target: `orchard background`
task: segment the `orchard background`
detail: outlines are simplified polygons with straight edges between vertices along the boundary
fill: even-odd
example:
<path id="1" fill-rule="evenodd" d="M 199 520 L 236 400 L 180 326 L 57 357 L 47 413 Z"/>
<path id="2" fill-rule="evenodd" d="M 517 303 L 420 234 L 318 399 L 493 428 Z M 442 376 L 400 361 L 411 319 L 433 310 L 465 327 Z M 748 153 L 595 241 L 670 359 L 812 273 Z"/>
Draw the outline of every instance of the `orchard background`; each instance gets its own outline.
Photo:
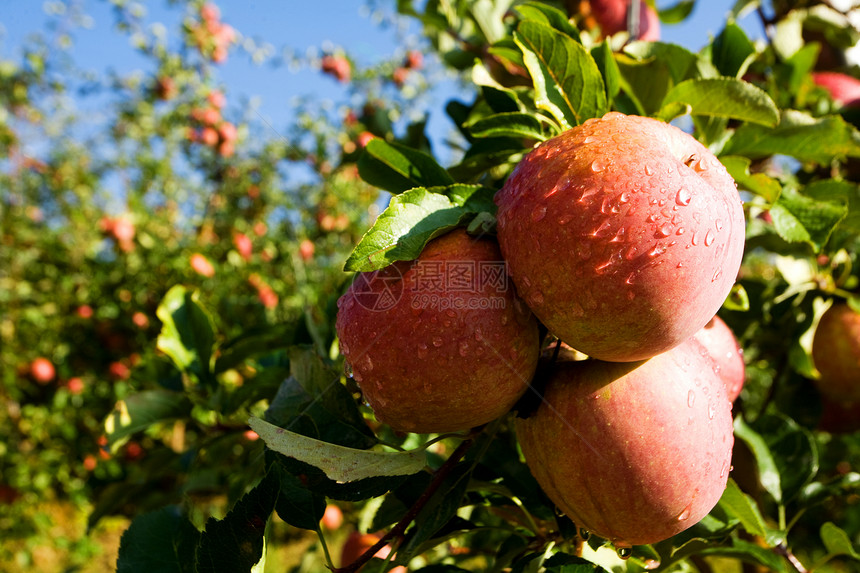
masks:
<path id="1" fill-rule="evenodd" d="M 822 399 L 810 351 L 815 325 L 829 304 L 847 301 L 857 309 L 858 186 L 857 93 L 828 90 L 812 78 L 820 71 L 860 74 L 852 49 L 860 36 L 850 2 L 658 2 L 661 41 L 635 41 L 624 29 L 606 40 L 585 3 L 461 0 L 341 5 L 313 18 L 304 8 L 263 13 L 238 4 L 178 0 L 150 5 L 116 0 L 101 3 L 47 2 L 41 33 L 24 39 L 15 10 L 0 16 L 6 29 L 0 66 L 0 560 L 4 571 L 316 571 L 350 564 L 384 532 L 394 529 L 393 546 L 363 571 L 408 567 L 410 571 L 851 571 L 860 568 L 860 437 L 860 409 Z M 466 184 L 497 190 L 526 151 L 572 123 L 611 110 L 672 120 L 713 150 L 734 177 L 745 202 L 747 250 L 736 287 L 720 312 L 745 350 L 746 382 L 734 409 L 735 447 L 730 483 L 718 506 L 698 525 L 659 544 L 635 547 L 628 559 L 554 510 L 521 460 L 510 414 L 470 435 L 403 435 L 377 423 L 345 371 L 335 336 L 336 301 L 352 280 L 343 268 L 357 244 L 370 253 L 384 230 L 413 240 L 390 258 L 414 259 L 429 234 L 446 226 L 471 223 L 492 230 L 493 208 L 474 211 L 437 189 Z M 289 458 L 266 448 L 294 446 L 250 430 L 251 417 L 322 442 L 322 455 Z M 339 457 L 377 471 L 332 479 L 325 444 L 338 446 Z M 297 46 L 305 28 L 325 29 L 329 17 L 345 34 Z M 237 24 L 243 17 L 266 21 L 275 37 L 257 37 Z M 134 58 L 117 60 L 95 34 L 114 37 Z M 399 214 L 390 227 L 372 226 L 389 204 Z M 434 219 L 435 194 L 449 199 L 448 214 Z M 584 94 L 603 102 L 586 111 L 571 103 Z M 94 70 L 77 59 L 94 55 L 111 63 Z M 268 94 L 262 109 L 253 87 Z"/>

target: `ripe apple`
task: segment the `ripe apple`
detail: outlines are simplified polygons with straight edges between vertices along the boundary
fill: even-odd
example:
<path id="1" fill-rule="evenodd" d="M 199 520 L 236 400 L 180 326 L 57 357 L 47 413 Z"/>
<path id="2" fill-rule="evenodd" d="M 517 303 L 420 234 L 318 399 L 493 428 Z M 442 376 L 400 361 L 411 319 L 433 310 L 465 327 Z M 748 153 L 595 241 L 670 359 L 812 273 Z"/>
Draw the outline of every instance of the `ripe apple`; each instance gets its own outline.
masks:
<path id="1" fill-rule="evenodd" d="M 698 342 L 693 337 L 669 351 L 642 362 L 614 363 L 593 360 L 558 363 L 548 382 L 542 404 L 528 419 L 517 419 L 517 435 L 528 466 L 547 495 L 575 524 L 620 546 L 655 543 L 676 534 L 699 522 L 716 504 L 725 488 L 730 468 L 733 441 L 731 409 L 724 386 Z"/>
<path id="2" fill-rule="evenodd" d="M 860 402 L 860 314 L 856 313 L 847 303 L 837 302 L 827 309 L 821 317 L 816 328 L 812 345 L 812 355 L 813 361 L 821 376 L 815 382 L 821 394 L 833 401 L 842 404 Z"/>
<path id="3" fill-rule="evenodd" d="M 839 434 L 852 433 L 860 430 L 860 401 L 854 402 L 845 402 L 833 400 L 822 394 L 822 411 L 818 426 L 818 429 L 833 434 Z"/>
<path id="4" fill-rule="evenodd" d="M 56 375 L 56 371 L 52 362 L 46 358 L 42 357 L 37 357 L 30 363 L 30 374 L 34 381 L 41 385 L 45 385 L 53 381 Z"/>
<path id="5" fill-rule="evenodd" d="M 194 271 L 202 276 L 210 278 L 215 275 L 215 269 L 211 262 L 203 255 L 199 253 L 193 253 L 190 259 L 190 265 Z"/>
<path id="6" fill-rule="evenodd" d="M 82 394 L 85 388 L 85 384 L 80 377 L 72 377 L 67 382 L 67 387 L 70 393 L 74 395 L 78 395 Z"/>
<path id="7" fill-rule="evenodd" d="M 132 322 L 140 329 L 144 329 L 148 328 L 149 324 L 149 319 L 147 315 L 140 311 L 136 311 L 132 316 Z"/>
<path id="8" fill-rule="evenodd" d="M 725 384 L 729 401 L 734 402 L 740 394 L 745 378 L 745 364 L 743 358 L 743 352 L 730 328 L 719 316 L 715 316 L 705 326 L 694 335 L 715 362 L 719 375 Z"/>
<path id="9" fill-rule="evenodd" d="M 339 529 L 343 523 L 344 520 L 342 510 L 337 505 L 327 504 L 324 514 L 321 520 L 321 524 L 329 531 L 335 531 Z"/>
<path id="10" fill-rule="evenodd" d="M 461 228 L 430 241 L 416 261 L 400 261 L 379 271 L 360 274 L 339 301 L 336 325 L 342 355 L 378 419 L 396 430 L 421 433 L 460 431 L 484 424 L 506 413 L 526 390 L 538 362 L 539 345 L 537 322 L 509 283 L 497 244 L 489 238 L 472 238 Z"/>
<path id="11" fill-rule="evenodd" d="M 627 30 L 628 19 L 628 11 L 632 3 L 631 0 L 591 0 L 591 13 L 600 26 L 603 35 L 608 36 Z M 631 34 L 634 38 L 647 41 L 658 41 L 660 37 L 660 29 L 659 18 L 655 10 L 649 6 L 644 0 L 637 0 L 639 4 L 640 22 L 638 34 Z"/>
<path id="12" fill-rule="evenodd" d="M 253 251 L 253 245 L 251 239 L 244 233 L 236 231 L 233 235 L 233 241 L 237 251 L 244 260 L 247 261 L 251 259 Z"/>
<path id="13" fill-rule="evenodd" d="M 128 365 L 123 362 L 119 361 L 115 361 L 110 363 L 108 368 L 111 378 L 115 380 L 124 380 L 128 379 L 131 375 L 131 370 Z"/>
<path id="14" fill-rule="evenodd" d="M 306 262 L 310 261 L 313 257 L 315 252 L 315 246 L 313 242 L 309 239 L 304 239 L 300 242 L 299 249 L 299 253 L 302 260 Z"/>
<path id="15" fill-rule="evenodd" d="M 744 217 L 741 201 L 732 178 L 711 152 L 682 130 L 654 119 L 611 112 L 602 118 L 591 120 L 543 143 L 522 160 L 496 196 L 499 244 L 518 292 L 551 332 L 576 349 L 595 358 L 610 361 L 633 361 L 648 358 L 672 348 L 693 335 L 717 313 L 736 279 L 744 248 Z"/>
<path id="16" fill-rule="evenodd" d="M 82 305 L 77 308 L 77 315 L 81 318 L 86 320 L 92 318 L 94 312 L 93 308 L 89 305 Z"/>
<path id="17" fill-rule="evenodd" d="M 815 72 L 811 74 L 814 83 L 826 89 L 829 93 L 832 99 L 842 107 L 856 107 L 860 106 L 860 80 L 842 73 L 836 72 Z"/>
<path id="18" fill-rule="evenodd" d="M 341 56 L 325 55 L 321 61 L 321 68 L 323 72 L 331 75 L 341 82 L 348 82 L 351 77 L 351 65 L 347 59 Z"/>
<path id="19" fill-rule="evenodd" d="M 377 533 L 370 533 L 362 534 L 354 530 L 348 537 L 343 546 L 341 553 L 341 568 L 354 562 L 367 550 L 377 543 L 382 536 Z M 382 559 L 386 559 L 391 551 L 390 545 L 385 545 L 377 551 L 374 557 Z M 391 569 L 389 573 L 406 573 L 407 569 L 403 566 L 399 566 Z"/>
<path id="20" fill-rule="evenodd" d="M 226 103 L 226 98 L 222 91 L 217 90 L 213 90 L 207 94 L 207 99 L 210 104 L 215 108 L 220 110 L 224 107 Z"/>

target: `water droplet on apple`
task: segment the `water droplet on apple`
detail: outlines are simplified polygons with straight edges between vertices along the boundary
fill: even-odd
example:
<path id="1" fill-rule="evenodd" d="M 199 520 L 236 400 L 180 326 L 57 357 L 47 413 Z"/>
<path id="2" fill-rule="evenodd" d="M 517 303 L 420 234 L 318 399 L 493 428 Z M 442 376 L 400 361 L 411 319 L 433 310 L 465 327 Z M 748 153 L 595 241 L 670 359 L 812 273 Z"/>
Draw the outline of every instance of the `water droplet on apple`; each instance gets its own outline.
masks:
<path id="1" fill-rule="evenodd" d="M 687 405 L 692 408 L 694 406 L 695 400 L 695 393 L 691 388 L 688 392 L 687 401 Z"/>
<path id="2" fill-rule="evenodd" d="M 628 276 L 625 281 L 625 283 L 629 285 L 633 285 L 635 281 L 636 272 L 631 272 Z"/>
<path id="3" fill-rule="evenodd" d="M 723 224 L 721 220 L 719 219 L 718 218 L 715 222 L 715 226 L 717 231 L 721 231 L 723 227 Z"/>
<path id="4" fill-rule="evenodd" d="M 437 336 L 438 337 L 433 337 L 432 342 L 433 346 L 438 348 L 442 346 L 444 342 L 442 338 Z"/>
<path id="5" fill-rule="evenodd" d="M 598 159 L 593 160 L 590 167 L 593 172 L 598 173 L 604 171 L 606 168 L 606 161 L 600 158 L 596 158 Z M 585 139 L 588 140 L 588 138 Z"/>
<path id="6" fill-rule="evenodd" d="M 610 219 L 606 219 L 595 229 L 592 231 L 591 236 L 596 237 L 605 236 L 607 231 L 611 225 Z"/>
<path id="7" fill-rule="evenodd" d="M 686 206 L 690 204 L 691 200 L 691 195 L 690 191 L 685 188 L 681 188 L 677 193 L 675 199 L 676 204 L 682 206 Z"/>
<path id="8" fill-rule="evenodd" d="M 586 199 L 587 199 L 596 194 L 601 190 L 596 187 L 592 186 L 588 186 L 583 189 L 582 194 L 579 199 L 579 203 L 585 203 Z"/>
<path id="9" fill-rule="evenodd" d="M 704 242 L 705 246 L 710 246 L 713 242 L 715 237 L 712 231 L 708 230 L 705 237 Z"/>
<path id="10" fill-rule="evenodd" d="M 467 357 L 469 345 L 468 347 L 468 342 L 464 341 L 461 341 L 459 345 L 459 349 L 458 349 L 460 356 L 465 357 L 466 355 Z"/>
<path id="11" fill-rule="evenodd" d="M 624 254 L 624 258 L 629 261 L 634 259 L 636 256 L 637 252 L 637 248 L 634 244 L 628 248 Z"/>
<path id="12" fill-rule="evenodd" d="M 616 545 L 616 552 L 619 558 L 623 560 L 626 560 L 630 558 L 632 554 L 632 546 L 618 542 L 614 544 Z"/>
<path id="13" fill-rule="evenodd" d="M 712 278 L 712 282 L 716 282 L 721 276 L 722 275 L 722 271 L 721 268 L 718 268 L 715 272 Z"/>
<path id="14" fill-rule="evenodd" d="M 547 210 L 546 206 L 540 205 L 532 212 L 531 216 L 532 222 L 538 222 L 545 218 Z"/>
<path id="15" fill-rule="evenodd" d="M 418 346 L 417 354 L 420 359 L 423 359 L 427 357 L 428 353 L 428 348 L 426 344 L 422 343 L 421 342 Z"/>
<path id="16" fill-rule="evenodd" d="M 684 521 L 690 518 L 692 502 L 686 506 L 681 512 L 678 516 L 677 519 L 679 521 Z"/>
<path id="17" fill-rule="evenodd" d="M 627 191 L 623 192 L 617 197 L 617 201 L 622 204 L 626 203 L 630 200 L 630 195 Z"/>
<path id="18" fill-rule="evenodd" d="M 626 231 L 625 227 L 620 227 L 613 238 L 609 241 L 612 243 L 617 243 L 624 242 L 624 238 Z"/>
<path id="19" fill-rule="evenodd" d="M 679 236 L 684 234 L 685 230 L 684 227 L 678 227 L 675 234 Z"/>
<path id="20" fill-rule="evenodd" d="M 343 340 L 339 340 L 339 347 L 341 352 L 344 356 L 348 355 L 350 351 L 348 346 L 346 342 Z"/>
<path id="21" fill-rule="evenodd" d="M 695 231 L 692 236 L 691 243 L 693 246 L 697 246 L 698 244 L 698 233 L 699 232 Z"/>
<path id="22" fill-rule="evenodd" d="M 584 528 L 579 528 L 579 536 L 582 540 L 587 541 L 590 537 L 590 532 Z"/>
<path id="23" fill-rule="evenodd" d="M 539 306 L 543 304 L 544 300 L 544 295 L 538 290 L 536 289 L 529 294 L 529 301 L 532 306 Z"/>
<path id="24" fill-rule="evenodd" d="M 660 244 L 656 244 L 646 255 L 650 258 L 655 258 L 660 255 L 664 253 L 668 248 L 664 245 Z"/>
<path id="25" fill-rule="evenodd" d="M 708 409 L 708 414 L 709 420 L 713 420 L 715 416 L 716 411 L 715 406 L 712 400 L 709 400 Z"/>
<path id="26" fill-rule="evenodd" d="M 650 176 L 653 175 L 653 170 L 650 166 L 646 164 L 644 169 L 646 174 L 646 175 Z"/>
<path id="27" fill-rule="evenodd" d="M 655 233 L 655 237 L 660 238 L 664 238 L 669 236 L 672 232 L 672 228 L 670 224 L 666 223 L 658 228 Z"/>

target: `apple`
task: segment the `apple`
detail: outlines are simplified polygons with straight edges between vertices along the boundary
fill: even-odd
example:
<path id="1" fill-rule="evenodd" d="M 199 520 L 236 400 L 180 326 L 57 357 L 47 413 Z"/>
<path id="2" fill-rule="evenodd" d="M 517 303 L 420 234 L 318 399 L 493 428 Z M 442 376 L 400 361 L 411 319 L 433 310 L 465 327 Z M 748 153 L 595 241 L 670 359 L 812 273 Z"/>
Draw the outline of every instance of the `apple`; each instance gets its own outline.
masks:
<path id="1" fill-rule="evenodd" d="M 423 55 L 420 51 L 414 50 L 410 50 L 407 54 L 406 59 L 403 66 L 409 69 L 418 70 L 422 69 L 423 65 Z"/>
<path id="2" fill-rule="evenodd" d="M 631 0 L 591 0 L 591 13 L 600 27 L 603 35 L 610 36 L 623 31 L 627 31 L 628 21 L 628 12 L 632 3 Z M 631 33 L 633 38 L 648 41 L 656 41 L 660 39 L 660 29 L 659 18 L 655 10 L 649 6 L 644 0 L 639 0 L 640 22 L 638 33 Z"/>
<path id="3" fill-rule="evenodd" d="M 516 419 L 517 436 L 528 467 L 549 498 L 580 527 L 611 541 L 618 547 L 654 543 L 672 536 L 699 522 L 716 505 L 727 484 L 733 444 L 731 407 L 723 382 L 713 369 L 711 360 L 693 337 L 673 349 L 644 361 L 624 363 L 589 360 L 557 363 L 549 379 L 541 405 L 528 419 Z"/>
<path id="4" fill-rule="evenodd" d="M 218 21 L 220 18 L 220 10 L 216 4 L 210 3 L 206 3 L 201 6 L 200 11 L 201 18 L 205 21 L 209 22 L 214 21 Z"/>
<path id="5" fill-rule="evenodd" d="M 129 378 L 131 374 L 131 370 L 128 365 L 123 362 L 119 361 L 115 361 L 110 363 L 108 368 L 111 378 L 115 380 L 125 380 Z"/>
<path id="6" fill-rule="evenodd" d="M 404 85 L 408 78 L 410 70 L 404 67 L 399 67 L 394 70 L 392 75 L 392 79 L 395 84 L 399 87 Z"/>
<path id="7" fill-rule="evenodd" d="M 860 430 L 860 401 L 854 402 L 846 402 L 836 401 L 826 396 L 822 395 L 822 411 L 818 426 L 818 429 L 833 434 L 839 434 L 852 433 Z"/>
<path id="8" fill-rule="evenodd" d="M 148 328 L 149 324 L 149 319 L 147 315 L 140 311 L 136 311 L 132 316 L 132 322 L 140 329 L 144 329 Z"/>
<path id="9" fill-rule="evenodd" d="M 83 381 L 80 377 L 72 377 L 67 382 L 67 387 L 70 393 L 74 395 L 78 395 L 82 394 L 85 388 L 85 385 Z"/>
<path id="10" fill-rule="evenodd" d="M 381 539 L 382 535 L 378 533 L 370 533 L 362 534 L 354 530 L 347 538 L 341 550 L 341 567 L 344 567 L 354 562 L 366 551 L 372 547 Z M 386 559 L 391 551 L 390 545 L 385 545 L 376 552 L 374 556 L 381 559 Z M 402 566 L 398 566 L 389 570 L 389 573 L 406 573 L 407 569 Z"/>
<path id="11" fill-rule="evenodd" d="M 704 327 L 722 305 L 736 279 L 743 253 L 745 228 L 742 204 L 733 179 L 714 155 L 691 136 L 673 126 L 654 119 L 611 112 L 599 119 L 593 119 L 541 144 L 521 161 L 495 198 L 498 208 L 498 239 L 511 276 L 520 295 L 549 330 L 572 347 L 592 357 L 610 361 L 634 361 L 648 358 L 674 347 Z"/>
<path id="12" fill-rule="evenodd" d="M 360 147 L 364 148 L 368 145 L 370 141 L 376 137 L 374 134 L 368 131 L 362 131 L 358 136 L 357 141 Z"/>
<path id="13" fill-rule="evenodd" d="M 741 392 L 745 378 L 745 364 L 743 358 L 743 352 L 730 328 L 719 316 L 715 316 L 701 329 L 694 336 L 703 346 L 714 361 L 719 375 L 725 384 L 729 401 L 734 402 Z"/>
<path id="14" fill-rule="evenodd" d="M 315 246 L 313 242 L 309 239 L 303 239 L 299 245 L 299 254 L 302 260 L 306 262 L 310 261 L 313 257 L 315 252 Z"/>
<path id="15" fill-rule="evenodd" d="M 253 245 L 251 239 L 244 233 L 236 231 L 233 235 L 233 241 L 237 251 L 244 260 L 247 261 L 251 259 L 253 251 Z"/>
<path id="16" fill-rule="evenodd" d="M 526 390 L 535 370 L 540 349 L 537 322 L 507 280 L 503 260 L 494 239 L 471 237 L 461 228 L 430 241 L 416 261 L 400 261 L 376 272 L 359 274 L 338 303 L 336 328 L 346 365 L 378 419 L 398 431 L 423 433 L 460 431 L 482 425 L 506 413 Z"/>
<path id="17" fill-rule="evenodd" d="M 828 91 L 832 99 L 838 104 L 843 107 L 860 107 L 860 80 L 842 73 L 836 72 L 814 72 L 811 74 L 814 83 Z"/>
<path id="18" fill-rule="evenodd" d="M 820 374 L 820 378 L 815 382 L 820 394 L 839 404 L 860 402 L 860 315 L 845 302 L 835 302 L 822 315 L 816 327 L 812 344 L 812 355 L 813 361 Z"/>
<path id="19" fill-rule="evenodd" d="M 210 104 L 215 108 L 220 110 L 225 106 L 226 102 L 226 98 L 222 92 L 217 90 L 213 90 L 207 94 L 207 99 Z"/>
<path id="20" fill-rule="evenodd" d="M 321 520 L 321 524 L 329 531 L 335 531 L 339 529 L 343 523 L 344 520 L 342 510 L 337 505 L 331 504 L 327 504 L 324 514 Z"/>
<path id="21" fill-rule="evenodd" d="M 228 122 L 224 122 L 219 126 L 218 131 L 222 141 L 227 142 L 235 142 L 237 135 L 237 131 L 236 126 Z"/>
<path id="22" fill-rule="evenodd" d="M 93 308 L 89 305 L 82 305 L 77 308 L 76 312 L 79 317 L 86 320 L 90 319 L 94 314 Z"/>
<path id="23" fill-rule="evenodd" d="M 199 253 L 193 253 L 190 259 L 190 264 L 193 270 L 200 275 L 209 278 L 215 275 L 215 269 L 211 262 L 203 255 Z"/>
<path id="24" fill-rule="evenodd" d="M 52 362 L 46 358 L 42 357 L 36 357 L 31 363 L 29 368 L 31 376 L 36 383 L 43 385 L 49 384 L 56 377 L 56 370 Z"/>
<path id="25" fill-rule="evenodd" d="M 200 140 L 205 146 L 213 147 L 218 144 L 219 139 L 219 135 L 217 130 L 211 127 L 205 127 L 200 133 Z"/>
<path id="26" fill-rule="evenodd" d="M 325 55 L 321 61 L 321 68 L 323 72 L 331 75 L 341 82 L 348 82 L 351 77 L 351 66 L 348 60 L 342 56 Z"/>

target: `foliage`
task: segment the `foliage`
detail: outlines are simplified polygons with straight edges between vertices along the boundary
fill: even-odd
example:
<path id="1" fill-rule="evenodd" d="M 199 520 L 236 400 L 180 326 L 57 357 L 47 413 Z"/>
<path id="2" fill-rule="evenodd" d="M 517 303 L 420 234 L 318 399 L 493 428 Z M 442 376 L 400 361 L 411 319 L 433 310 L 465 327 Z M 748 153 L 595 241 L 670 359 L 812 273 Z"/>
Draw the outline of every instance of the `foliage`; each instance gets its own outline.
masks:
<path id="1" fill-rule="evenodd" d="M 394 550 L 363 570 L 440 571 L 740 570 L 741 563 L 777 571 L 812 569 L 847 571 L 857 567 L 860 536 L 860 434 L 824 432 L 810 344 L 816 321 L 832 301 L 857 298 L 860 135 L 853 109 L 840 107 L 810 76 L 858 38 L 845 16 L 822 3 L 736 2 L 733 15 L 757 6 L 767 26 L 767 42 L 753 42 L 731 19 L 699 54 L 673 44 L 602 37 L 571 1 L 565 13 L 553 3 L 495 0 L 397 3 L 398 13 L 418 24 L 442 66 L 457 71 L 470 92 L 446 105 L 457 154 L 443 166 L 425 136 L 425 121 L 392 123 L 389 109 L 406 110 L 417 103 L 406 92 L 428 87 L 399 69 L 417 74 L 423 63 L 414 56 L 362 71 L 340 50 L 319 65 L 363 99 L 341 119 L 309 109 L 288 137 L 259 137 L 218 83 L 217 66 L 239 42 L 213 5 L 194 1 L 176 4 L 185 13 L 181 46 L 146 30 L 135 9 L 117 1 L 118 26 L 132 34 L 151 67 L 146 76 L 115 77 L 98 87 L 110 94 L 108 121 L 87 130 L 85 116 L 59 110 L 76 74 L 43 43 L 34 43 L 19 61 L 1 62 L 0 287 L 1 441 L 0 524 L 10 536 L 26 537 L 25 504 L 53 496 L 93 502 L 89 525 L 116 513 L 134 518 L 121 541 L 118 570 L 262 571 L 273 548 L 306 529 L 318 536 L 294 570 L 318 571 L 327 566 L 353 572 L 389 543 Z M 494 229 L 493 194 L 533 145 L 610 110 L 651 116 L 683 126 L 717 155 L 738 183 L 747 220 L 746 253 L 735 291 L 719 313 L 740 339 L 748 372 L 743 393 L 734 407 L 736 442 L 731 480 L 718 506 L 703 521 L 669 540 L 621 553 L 556 512 L 523 462 L 512 430 L 514 413 L 462 435 L 399 434 L 376 421 L 344 367 L 334 332 L 336 302 L 352 271 L 369 271 L 418 256 L 428 240 L 457 225 Z M 387 534 L 357 562 L 341 564 L 334 552 L 345 537 L 320 525 L 327 503 L 346 510 L 350 528 Z M 29 371 L 30 362 L 41 355 L 57 366 L 56 380 L 41 384 Z M 666 22 L 685 19 L 692 1 L 661 11 Z M 300 164 L 312 167 L 310 182 L 294 183 L 288 174 Z"/>

